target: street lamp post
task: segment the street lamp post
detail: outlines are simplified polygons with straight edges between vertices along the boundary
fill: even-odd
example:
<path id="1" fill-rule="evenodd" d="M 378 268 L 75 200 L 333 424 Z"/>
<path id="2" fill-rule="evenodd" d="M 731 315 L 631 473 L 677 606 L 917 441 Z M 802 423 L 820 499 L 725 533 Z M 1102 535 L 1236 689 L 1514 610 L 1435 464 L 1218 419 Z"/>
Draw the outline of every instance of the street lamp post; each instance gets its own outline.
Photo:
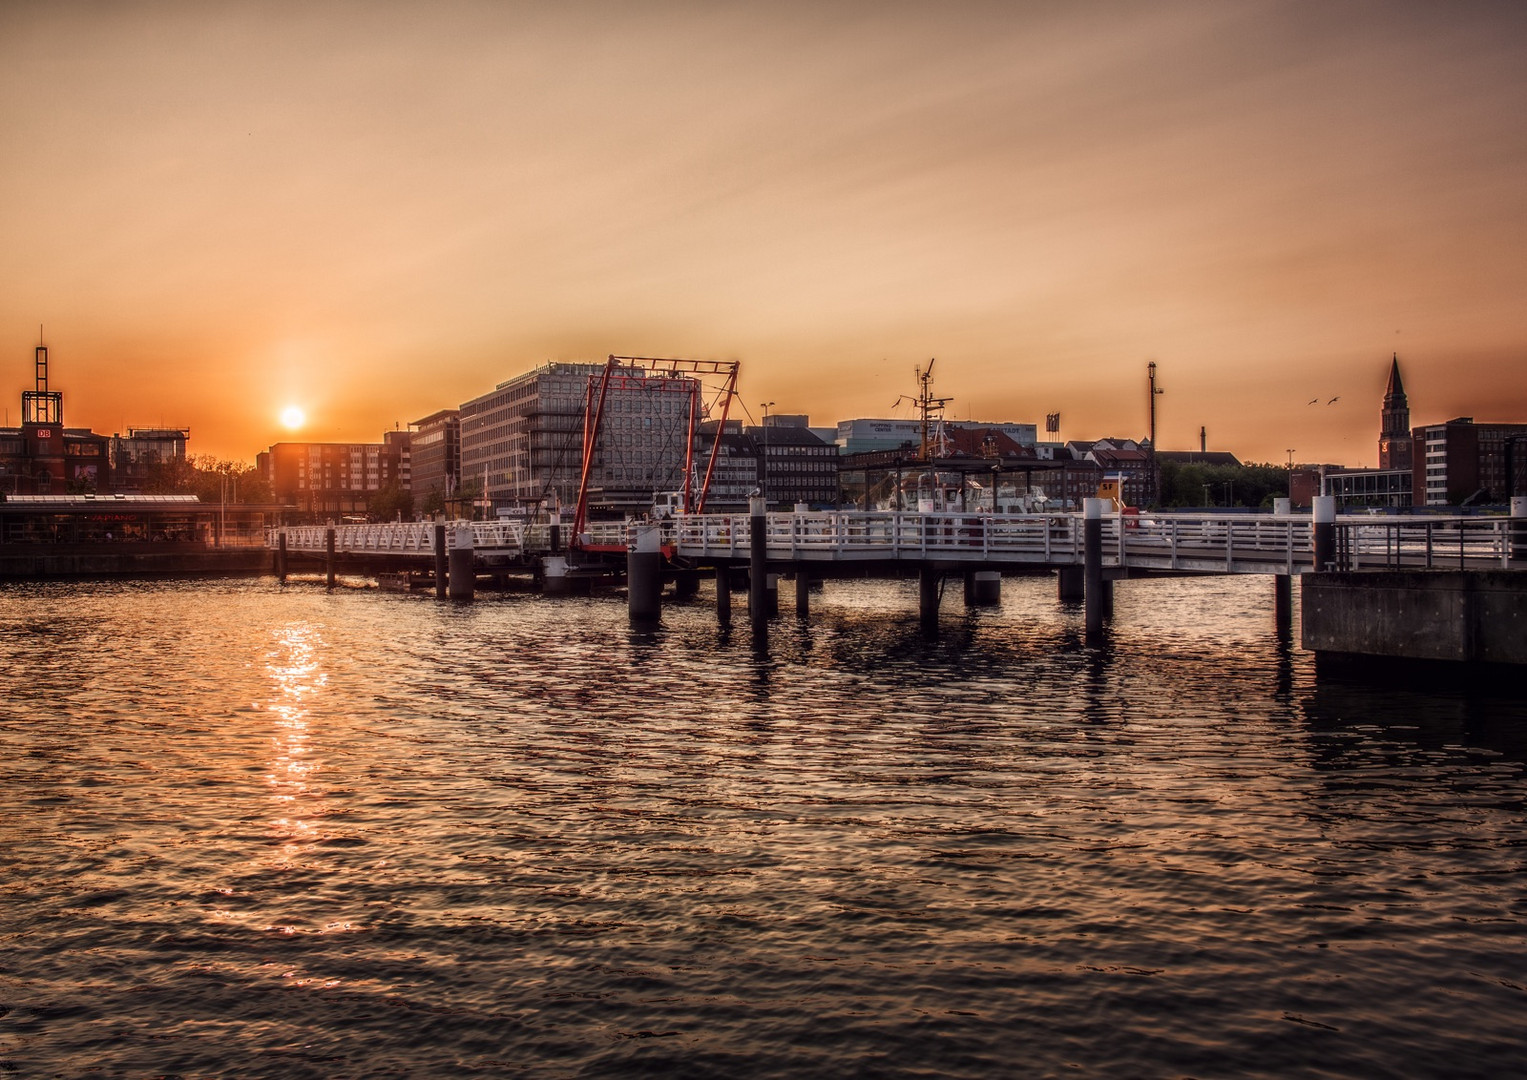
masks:
<path id="1" fill-rule="evenodd" d="M 1156 442 L 1156 397 L 1165 391 L 1156 386 L 1156 362 L 1151 360 L 1148 364 L 1149 394 L 1149 429 L 1150 449 L 1147 462 L 1147 470 L 1148 492 L 1147 505 L 1153 507 L 1157 500 L 1157 484 L 1155 464 Z"/>

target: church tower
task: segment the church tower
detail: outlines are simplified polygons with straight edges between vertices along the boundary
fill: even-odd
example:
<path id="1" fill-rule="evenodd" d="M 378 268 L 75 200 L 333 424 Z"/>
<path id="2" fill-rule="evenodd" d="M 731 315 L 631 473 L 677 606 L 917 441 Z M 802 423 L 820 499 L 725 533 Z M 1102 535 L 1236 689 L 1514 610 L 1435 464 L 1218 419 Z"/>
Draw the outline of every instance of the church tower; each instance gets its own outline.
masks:
<path id="1" fill-rule="evenodd" d="M 1382 470 L 1409 470 L 1413 468 L 1413 449 L 1408 402 L 1403 386 L 1395 353 L 1382 406 L 1378 467 Z"/>

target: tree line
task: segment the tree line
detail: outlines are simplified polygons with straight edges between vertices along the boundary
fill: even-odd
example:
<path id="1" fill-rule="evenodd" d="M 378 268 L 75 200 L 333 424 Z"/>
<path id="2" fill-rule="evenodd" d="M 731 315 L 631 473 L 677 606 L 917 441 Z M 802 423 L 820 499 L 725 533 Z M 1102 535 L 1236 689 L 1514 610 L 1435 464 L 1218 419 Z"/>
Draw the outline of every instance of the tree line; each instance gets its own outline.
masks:
<path id="1" fill-rule="evenodd" d="M 1161 462 L 1158 467 L 1160 473 L 1158 503 L 1163 508 L 1214 507 L 1271 508 L 1274 499 L 1289 496 L 1290 469 L 1273 464 L 1214 465 L 1193 463 Z"/>

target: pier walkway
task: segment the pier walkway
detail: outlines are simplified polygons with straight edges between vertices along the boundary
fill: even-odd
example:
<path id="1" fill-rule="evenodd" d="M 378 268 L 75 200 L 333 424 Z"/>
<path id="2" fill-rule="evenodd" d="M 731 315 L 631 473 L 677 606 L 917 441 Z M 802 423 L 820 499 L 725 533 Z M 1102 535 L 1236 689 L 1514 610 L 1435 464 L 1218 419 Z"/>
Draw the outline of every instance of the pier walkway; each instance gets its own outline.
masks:
<path id="1" fill-rule="evenodd" d="M 1081 513 L 1030 515 L 892 512 L 785 512 L 766 515 L 765 556 L 769 563 L 808 564 L 823 572 L 832 564 L 933 564 L 950 569 L 1025 569 L 1082 567 L 1085 562 L 1085 516 Z M 1164 513 L 1152 515 L 1105 515 L 1101 518 L 1102 566 L 1113 574 L 1151 573 L 1299 575 L 1314 569 L 1314 522 L 1309 515 Z M 568 537 L 553 539 L 552 526 L 507 522 L 422 523 L 287 527 L 269 529 L 266 545 L 276 550 L 284 534 L 287 552 L 326 556 L 331 541 L 336 555 L 434 559 L 441 537 L 446 552 L 470 548 L 478 568 L 531 565 L 563 548 Z M 1394 568 L 1505 569 L 1512 565 L 1512 518 L 1354 515 L 1335 518 L 1335 569 Z M 748 563 L 752 556 L 752 518 L 745 514 L 683 515 L 660 524 L 663 550 L 672 557 L 697 564 Z M 616 522 L 587 525 L 580 547 L 622 553 L 632 543 L 637 524 Z"/>

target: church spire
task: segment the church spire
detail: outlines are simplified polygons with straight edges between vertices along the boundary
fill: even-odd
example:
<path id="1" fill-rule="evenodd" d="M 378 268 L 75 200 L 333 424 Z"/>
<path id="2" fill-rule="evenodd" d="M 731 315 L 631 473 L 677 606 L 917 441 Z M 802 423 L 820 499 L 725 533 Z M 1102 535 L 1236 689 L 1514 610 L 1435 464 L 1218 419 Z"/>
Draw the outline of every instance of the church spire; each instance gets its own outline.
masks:
<path id="1" fill-rule="evenodd" d="M 1396 353 L 1393 357 L 1381 413 L 1381 428 L 1379 440 L 1379 469 L 1411 469 L 1413 464 L 1413 446 L 1408 401 L 1402 382 Z"/>
<path id="2" fill-rule="evenodd" d="M 1384 399 L 1383 409 L 1387 411 L 1393 409 L 1408 409 L 1408 404 L 1402 382 L 1398 365 L 1397 352 L 1393 357 Z"/>

